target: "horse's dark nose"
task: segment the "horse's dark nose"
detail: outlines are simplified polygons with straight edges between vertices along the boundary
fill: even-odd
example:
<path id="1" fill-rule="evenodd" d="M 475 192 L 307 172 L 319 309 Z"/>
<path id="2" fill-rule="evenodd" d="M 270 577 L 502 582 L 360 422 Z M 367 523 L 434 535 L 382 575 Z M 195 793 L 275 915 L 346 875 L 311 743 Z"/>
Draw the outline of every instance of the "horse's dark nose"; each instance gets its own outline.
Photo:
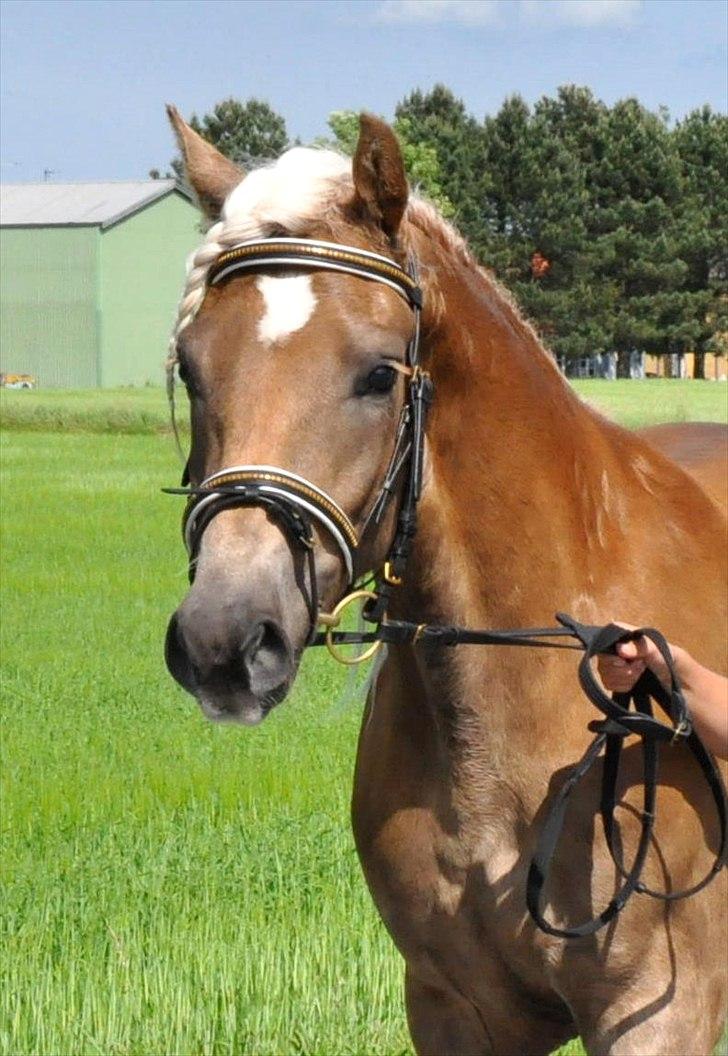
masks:
<path id="1" fill-rule="evenodd" d="M 241 646 L 235 664 L 244 676 L 251 691 L 259 697 L 275 691 L 281 683 L 281 676 L 290 672 L 290 651 L 286 644 L 283 633 L 276 623 L 270 620 L 264 620 L 254 625 L 247 635 Z"/>
<path id="2" fill-rule="evenodd" d="M 293 651 L 280 625 L 273 618 L 255 619 L 230 619 L 224 608 L 203 613 L 186 601 L 170 621 L 166 637 L 165 655 L 169 672 L 187 690 L 198 698 L 209 717 L 253 722 L 262 717 L 285 695 L 293 675 L 294 663 Z"/>

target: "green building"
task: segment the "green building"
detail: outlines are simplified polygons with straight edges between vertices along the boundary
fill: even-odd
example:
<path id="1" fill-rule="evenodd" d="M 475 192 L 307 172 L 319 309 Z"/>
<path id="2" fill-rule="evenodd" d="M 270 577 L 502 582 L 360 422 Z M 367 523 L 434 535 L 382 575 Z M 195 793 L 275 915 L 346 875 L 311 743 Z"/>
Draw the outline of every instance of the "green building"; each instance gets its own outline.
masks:
<path id="1" fill-rule="evenodd" d="M 183 286 L 186 256 L 200 242 L 199 213 L 173 180 L 152 181 L 74 184 L 2 184 L 0 196 L 0 371 L 4 374 L 31 374 L 39 387 L 87 388 L 161 383 L 167 342 Z"/>

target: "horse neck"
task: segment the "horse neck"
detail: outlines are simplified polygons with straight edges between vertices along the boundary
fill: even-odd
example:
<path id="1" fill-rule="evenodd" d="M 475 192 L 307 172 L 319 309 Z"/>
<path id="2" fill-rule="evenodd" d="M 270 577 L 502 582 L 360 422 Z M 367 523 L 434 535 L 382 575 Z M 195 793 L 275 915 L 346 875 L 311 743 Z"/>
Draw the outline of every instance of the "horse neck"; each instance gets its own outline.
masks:
<path id="1" fill-rule="evenodd" d="M 430 239 L 419 247 L 426 290 L 423 353 L 435 382 L 435 400 L 427 430 L 427 471 L 414 557 L 411 596 L 403 598 L 403 607 L 412 611 L 415 603 L 427 618 L 496 625 L 552 622 L 555 604 L 565 607 L 581 578 L 589 544 L 573 474 L 581 473 L 587 493 L 601 472 L 590 466 L 589 452 L 599 440 L 599 423 L 581 404 L 506 295 L 465 257 Z M 436 288 L 428 288 L 428 274 L 434 277 Z"/>
<path id="2" fill-rule="evenodd" d="M 583 508 L 583 493 L 597 487 L 593 465 L 600 466 L 599 419 L 581 404 L 506 296 L 467 260 L 452 257 L 430 239 L 418 246 L 425 292 L 423 362 L 433 375 L 435 395 L 427 427 L 424 489 L 419 506 L 419 524 L 404 584 L 391 608 L 394 617 L 480 628 L 511 628 L 552 625 L 557 608 L 593 623 L 584 595 L 590 576 L 589 518 Z M 583 736 L 579 693 L 566 693 L 565 671 L 572 687 L 575 668 L 562 664 L 563 654 L 541 650 L 474 648 L 392 654 L 391 662 L 407 690 L 393 708 L 403 708 L 417 733 L 448 777 L 446 783 L 453 791 L 452 804 L 477 820 L 482 802 L 501 804 L 502 773 L 510 772 L 513 787 L 530 796 L 532 744 L 540 743 L 545 758 L 555 745 L 553 713 L 542 707 L 541 694 L 558 701 L 559 752 L 575 736 Z"/>

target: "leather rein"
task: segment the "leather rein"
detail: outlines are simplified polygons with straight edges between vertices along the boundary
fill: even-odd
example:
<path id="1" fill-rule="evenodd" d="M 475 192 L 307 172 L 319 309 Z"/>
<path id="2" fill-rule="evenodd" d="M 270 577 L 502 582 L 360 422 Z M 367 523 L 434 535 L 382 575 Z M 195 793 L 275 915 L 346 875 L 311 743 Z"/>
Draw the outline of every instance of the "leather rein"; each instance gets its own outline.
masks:
<path id="1" fill-rule="evenodd" d="M 309 239 L 273 238 L 244 242 L 221 254 L 208 270 L 207 285 L 211 287 L 240 272 L 274 267 L 339 271 L 385 284 L 408 302 L 415 321 L 404 364 L 396 368 L 406 376 L 407 388 L 396 431 L 392 454 L 379 492 L 359 534 L 340 504 L 315 484 L 283 467 L 241 464 L 221 469 L 192 487 L 186 466 L 181 487 L 162 490 L 188 496 L 182 527 L 192 582 L 204 530 L 218 513 L 234 507 L 257 506 L 266 510 L 293 544 L 303 550 L 308 564 L 309 645 L 325 646 L 338 662 L 349 665 L 369 659 L 383 644 L 428 646 L 493 645 L 584 650 L 578 671 L 582 690 L 605 717 L 588 725 L 596 737 L 555 796 L 538 837 L 528 873 L 526 901 L 530 915 L 541 930 L 558 938 L 577 938 L 592 934 L 613 920 L 635 891 L 671 902 L 698 892 L 716 876 L 728 859 L 728 797 L 719 769 L 695 732 L 667 643 L 659 632 L 649 627 L 630 632 L 611 624 L 604 627 L 585 626 L 565 614 L 556 614 L 560 627 L 501 630 L 483 630 L 388 619 L 387 612 L 393 590 L 400 586 L 417 526 L 417 506 L 422 488 L 425 425 L 434 390 L 430 374 L 420 366 L 420 324 L 423 298 L 412 258 L 406 270 L 389 258 L 358 248 Z M 710 790 L 721 827 L 718 852 L 709 873 L 695 886 L 680 892 L 660 892 L 647 888 L 640 879 L 653 835 L 660 746 L 684 741 L 698 764 Z M 542 907 L 543 893 L 571 794 L 604 750 L 600 811 L 608 849 L 623 882 L 602 913 L 578 927 L 562 928 L 546 920 Z M 672 675 L 669 691 L 647 670 L 628 694 L 606 695 L 594 675 L 590 661 L 600 653 L 615 652 L 617 644 L 643 635 L 655 642 Z M 641 739 L 644 789 L 637 852 L 630 868 L 623 864 L 614 822 L 620 755 L 625 737 L 635 734 Z M 314 524 L 333 541 L 344 565 L 350 590 L 329 613 L 320 612 L 314 558 Z M 356 554 L 365 531 L 380 524 L 391 501 L 399 492 L 399 507 L 394 535 L 386 560 L 368 588 L 356 588 Z M 347 631 L 339 629 L 345 609 L 360 598 L 366 601 L 362 617 L 373 625 L 371 630 Z M 340 647 L 364 644 L 367 648 L 357 656 L 347 656 Z M 653 716 L 653 699 L 667 715 L 670 724 Z M 571 638 L 573 642 L 555 642 L 554 638 Z"/>

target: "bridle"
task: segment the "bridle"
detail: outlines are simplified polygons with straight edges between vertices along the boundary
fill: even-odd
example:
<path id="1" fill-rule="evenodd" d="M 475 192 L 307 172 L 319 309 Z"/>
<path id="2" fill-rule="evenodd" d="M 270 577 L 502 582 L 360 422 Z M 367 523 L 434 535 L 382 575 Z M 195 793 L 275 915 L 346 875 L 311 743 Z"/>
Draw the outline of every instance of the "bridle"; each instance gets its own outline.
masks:
<path id="1" fill-rule="evenodd" d="M 377 641 L 361 655 L 349 658 L 339 651 L 333 633 L 345 608 L 358 598 L 367 598 L 367 618 L 381 624 L 385 617 L 391 588 L 400 584 L 417 523 L 417 503 L 421 494 L 426 413 L 433 396 L 432 379 L 420 366 L 420 322 L 422 298 L 413 257 L 405 270 L 392 259 L 366 250 L 322 241 L 288 238 L 270 238 L 244 242 L 220 254 L 209 270 L 206 283 L 210 288 L 241 272 L 273 268 L 326 270 L 347 273 L 384 284 L 405 300 L 413 312 L 413 329 L 404 364 L 387 363 L 406 377 L 407 393 L 400 412 L 392 453 L 376 498 L 366 516 L 360 534 L 337 501 L 316 484 L 287 469 L 271 465 L 235 465 L 218 470 L 194 487 L 188 487 L 189 475 L 186 468 L 181 488 L 163 490 L 189 496 L 183 520 L 183 537 L 188 554 L 190 577 L 193 581 L 203 533 L 215 516 L 227 509 L 244 506 L 263 506 L 293 543 L 305 553 L 308 565 L 309 644 L 325 644 L 341 663 L 358 663 L 372 655 L 382 642 Z M 361 540 L 369 529 L 379 525 L 401 482 L 402 491 L 395 534 L 382 570 L 375 578 L 373 590 L 354 590 L 357 568 L 356 559 Z M 320 613 L 314 557 L 314 524 L 333 541 L 346 571 L 349 592 L 330 613 Z M 316 629 L 322 624 L 327 628 L 319 643 Z"/>
<path id="2" fill-rule="evenodd" d="M 368 659 L 382 644 L 435 646 L 496 645 L 585 650 L 578 669 L 582 690 L 605 717 L 588 725 L 596 737 L 554 798 L 538 838 L 528 874 L 526 905 L 538 928 L 559 938 L 578 938 L 595 933 L 615 917 L 635 891 L 672 901 L 697 893 L 725 866 L 728 853 L 728 800 L 720 772 L 695 732 L 666 640 L 651 627 L 628 632 L 618 626 L 590 627 L 558 613 L 559 627 L 506 630 L 482 630 L 387 619 L 391 591 L 400 585 L 417 526 L 417 505 L 422 489 L 425 424 L 434 389 L 429 373 L 420 366 L 420 322 L 423 300 L 413 257 L 405 269 L 387 257 L 358 248 L 309 239 L 273 238 L 243 242 L 222 253 L 210 268 L 206 281 L 209 288 L 242 271 L 276 267 L 339 271 L 384 284 L 401 296 L 413 310 L 414 324 L 405 363 L 398 368 L 407 378 L 407 393 L 400 412 L 392 453 L 379 491 L 359 534 L 340 504 L 316 484 L 284 468 L 268 465 L 239 465 L 223 468 L 191 488 L 186 468 L 181 487 L 162 490 L 189 496 L 182 527 L 192 581 L 204 531 L 217 514 L 234 507 L 255 506 L 265 509 L 308 558 L 310 645 L 325 645 L 339 662 L 352 665 Z M 685 891 L 664 893 L 647 889 L 640 879 L 654 831 L 659 745 L 684 741 L 696 760 L 712 794 L 720 825 L 720 844 L 713 866 L 703 880 Z M 571 793 L 605 749 L 600 809 L 607 846 L 624 883 L 603 912 L 575 928 L 559 928 L 546 920 L 540 903 Z M 672 678 L 669 691 L 647 670 L 628 694 L 606 695 L 595 679 L 589 661 L 599 653 L 615 651 L 618 643 L 644 634 L 657 644 Z M 623 865 L 614 823 L 620 753 L 625 737 L 635 734 L 642 740 L 644 796 L 637 853 L 631 868 Z M 314 524 L 332 540 L 345 566 L 349 591 L 328 614 L 319 611 L 314 552 Z M 368 528 L 379 524 L 398 490 L 400 497 L 394 536 L 382 569 L 375 573 L 371 589 L 356 588 L 357 550 Z M 338 630 L 345 609 L 359 598 L 367 601 L 362 614 L 374 629 L 366 631 Z M 352 658 L 341 653 L 341 645 L 366 644 L 364 652 Z M 651 700 L 655 700 L 669 717 L 669 725 L 653 716 Z M 552 641 L 558 637 L 576 638 L 577 645 Z"/>

